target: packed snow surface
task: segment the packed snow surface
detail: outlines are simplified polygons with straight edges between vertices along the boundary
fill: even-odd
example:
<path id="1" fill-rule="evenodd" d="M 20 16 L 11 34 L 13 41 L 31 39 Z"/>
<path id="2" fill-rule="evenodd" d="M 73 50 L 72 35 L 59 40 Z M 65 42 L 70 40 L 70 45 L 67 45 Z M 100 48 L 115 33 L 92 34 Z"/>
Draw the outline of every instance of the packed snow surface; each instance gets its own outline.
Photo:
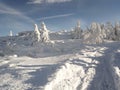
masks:
<path id="1" fill-rule="evenodd" d="M 61 33 L 51 34 L 51 38 L 55 37 L 52 40 L 45 43 L 38 42 L 34 44 L 30 42 L 29 38 L 25 36 L 17 37 L 1 37 L 0 40 L 0 90 L 119 90 L 120 88 L 120 42 L 106 41 L 104 43 L 100 44 L 90 44 L 92 45 L 82 43 L 82 40 L 77 39 L 73 40 L 74 39 L 68 39 L 69 35 L 65 37 L 63 37 L 65 33 L 63 35 L 61 31 Z"/>

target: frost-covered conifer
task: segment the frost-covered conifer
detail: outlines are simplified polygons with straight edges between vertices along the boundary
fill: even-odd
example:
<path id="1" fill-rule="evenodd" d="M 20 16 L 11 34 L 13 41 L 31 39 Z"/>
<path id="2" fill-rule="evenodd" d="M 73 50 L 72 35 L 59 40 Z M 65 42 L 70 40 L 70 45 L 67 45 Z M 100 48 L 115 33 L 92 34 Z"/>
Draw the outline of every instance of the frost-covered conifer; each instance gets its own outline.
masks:
<path id="1" fill-rule="evenodd" d="M 42 42 L 45 42 L 49 40 L 49 31 L 48 31 L 44 22 L 42 22 L 41 25 L 41 36 Z"/>
<path id="2" fill-rule="evenodd" d="M 104 39 L 106 39 L 107 35 L 106 34 L 105 25 L 103 24 L 99 25 L 101 26 L 101 34 Z"/>
<path id="3" fill-rule="evenodd" d="M 38 42 L 41 40 L 40 36 L 40 32 L 39 32 L 37 24 L 33 25 L 35 26 L 34 33 L 34 39 L 37 43 Z"/>
<path id="4" fill-rule="evenodd" d="M 101 43 L 105 40 L 104 39 L 101 27 L 99 23 L 97 23 L 97 30 L 96 28 L 97 33 L 95 34 L 97 34 L 96 39 L 96 43 Z"/>
<path id="5" fill-rule="evenodd" d="M 111 22 L 107 22 L 106 27 L 106 35 L 108 40 L 115 40 L 115 32 L 114 27 L 113 27 Z"/>
<path id="6" fill-rule="evenodd" d="M 116 40 L 120 40 L 120 23 L 118 22 L 116 22 L 115 25 L 115 30 Z"/>
<path id="7" fill-rule="evenodd" d="M 10 30 L 9 36 L 13 36 L 12 30 L 11 32 Z"/>
<path id="8" fill-rule="evenodd" d="M 86 43 L 93 44 L 102 43 L 103 41 L 103 37 L 101 33 L 102 32 L 100 24 L 99 24 L 95 22 L 94 22 L 90 25 L 90 29 L 88 33 L 86 33 L 85 37 L 84 35 L 84 40 Z"/>
<path id="9" fill-rule="evenodd" d="M 78 20 L 77 25 L 74 30 L 73 33 L 73 38 L 76 39 L 81 39 L 82 37 L 82 30 L 80 26 L 80 20 L 79 22 Z"/>
<path id="10" fill-rule="evenodd" d="M 91 33 L 96 33 L 97 31 L 96 32 L 97 27 L 97 23 L 95 22 L 93 22 L 90 27 Z"/>

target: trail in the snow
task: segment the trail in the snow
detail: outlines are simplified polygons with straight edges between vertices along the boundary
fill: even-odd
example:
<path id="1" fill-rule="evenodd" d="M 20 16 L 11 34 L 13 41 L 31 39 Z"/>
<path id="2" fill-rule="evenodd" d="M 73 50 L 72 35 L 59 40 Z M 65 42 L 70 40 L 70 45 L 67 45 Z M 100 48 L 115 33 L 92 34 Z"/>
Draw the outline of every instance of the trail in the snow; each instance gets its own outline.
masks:
<path id="1" fill-rule="evenodd" d="M 96 74 L 93 80 L 90 85 L 91 85 L 89 89 L 90 90 L 117 90 L 115 88 L 113 76 L 112 78 L 112 71 L 110 69 L 109 61 L 107 61 L 111 59 L 110 58 L 106 58 L 106 59 L 104 57 L 109 57 L 111 56 L 105 56 L 102 58 L 99 58 L 100 62 L 101 63 L 97 66 L 96 70 Z"/>
<path id="2" fill-rule="evenodd" d="M 50 89 L 48 90 L 117 90 L 116 87 L 114 80 L 112 67 L 111 62 L 114 56 L 113 55 L 114 52 L 119 46 L 114 45 L 113 47 L 109 46 L 104 47 L 102 46 L 89 46 L 85 49 L 81 50 L 81 53 L 78 52 L 76 56 L 73 57 L 75 58 L 68 60 L 70 61 L 65 62 L 62 66 L 62 68 L 58 69 L 57 72 L 55 72 L 54 78 L 49 82 L 47 83 L 44 89 L 46 90 Z"/>
<path id="3" fill-rule="evenodd" d="M 87 90 L 88 86 L 90 86 L 90 83 L 93 79 L 96 73 L 96 71 L 95 70 L 99 62 L 93 59 L 93 57 L 99 56 L 98 57 L 102 55 L 98 52 L 99 50 L 100 49 L 101 51 L 105 50 L 103 48 L 99 48 L 90 47 L 86 49 L 83 49 L 80 53 L 79 51 L 76 55 L 72 55 L 75 57 L 66 62 L 56 71 L 53 79 L 48 83 L 47 84 L 44 89 L 46 90 L 50 89 L 48 90 Z M 93 49 L 95 50 L 92 50 Z"/>
<path id="4" fill-rule="evenodd" d="M 112 47 L 108 47 L 110 46 L 106 47 L 109 49 L 105 50 L 104 55 L 100 57 L 98 57 L 94 58 L 100 62 L 101 63 L 97 66 L 96 70 L 96 74 L 92 82 L 91 83 L 89 88 L 87 89 L 90 90 L 117 90 L 116 87 L 114 80 L 113 73 L 112 67 L 113 68 L 111 65 L 111 62 L 114 57 L 113 54 L 114 56 L 114 51 L 119 47 L 115 45 Z"/>

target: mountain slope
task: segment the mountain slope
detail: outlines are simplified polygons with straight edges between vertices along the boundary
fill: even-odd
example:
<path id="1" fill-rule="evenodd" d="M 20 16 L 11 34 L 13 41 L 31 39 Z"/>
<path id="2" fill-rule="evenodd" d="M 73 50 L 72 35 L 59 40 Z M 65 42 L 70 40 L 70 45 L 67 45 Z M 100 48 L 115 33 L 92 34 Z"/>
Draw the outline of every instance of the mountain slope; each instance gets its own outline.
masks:
<path id="1" fill-rule="evenodd" d="M 120 67 L 119 63 L 120 63 L 119 59 L 120 53 L 120 42 L 106 41 L 104 43 L 100 44 L 85 44 L 79 39 L 71 39 L 69 38 L 69 34 L 67 32 L 67 36 L 65 33 L 60 32 L 58 33 L 52 33 L 50 34 L 54 37 L 51 41 L 44 43 L 38 42 L 34 44 L 32 44 L 32 40 L 26 35 L 21 36 L 5 37 L 1 37 L 0 40 L 0 83 L 0 89 L 3 90 L 57 90 L 119 90 L 120 86 Z"/>

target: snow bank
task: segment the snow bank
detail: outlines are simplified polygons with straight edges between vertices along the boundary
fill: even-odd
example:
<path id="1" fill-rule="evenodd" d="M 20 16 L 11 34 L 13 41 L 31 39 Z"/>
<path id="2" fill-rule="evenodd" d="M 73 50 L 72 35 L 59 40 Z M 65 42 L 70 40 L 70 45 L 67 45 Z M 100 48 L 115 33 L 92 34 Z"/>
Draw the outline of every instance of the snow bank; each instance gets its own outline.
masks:
<path id="1" fill-rule="evenodd" d="M 78 89 L 83 90 L 87 90 L 87 89 L 95 74 L 95 68 L 93 67 L 88 67 L 90 66 L 86 64 L 88 63 L 81 63 L 83 62 L 79 59 L 75 60 L 77 59 L 72 59 L 74 60 L 70 60 L 65 63 L 63 64 L 65 65 L 61 65 L 59 69 L 58 68 L 55 74 L 54 74 L 52 79 L 51 82 L 50 82 L 45 86 L 44 90 L 57 90 L 55 89 L 60 90 L 76 90 Z"/>

